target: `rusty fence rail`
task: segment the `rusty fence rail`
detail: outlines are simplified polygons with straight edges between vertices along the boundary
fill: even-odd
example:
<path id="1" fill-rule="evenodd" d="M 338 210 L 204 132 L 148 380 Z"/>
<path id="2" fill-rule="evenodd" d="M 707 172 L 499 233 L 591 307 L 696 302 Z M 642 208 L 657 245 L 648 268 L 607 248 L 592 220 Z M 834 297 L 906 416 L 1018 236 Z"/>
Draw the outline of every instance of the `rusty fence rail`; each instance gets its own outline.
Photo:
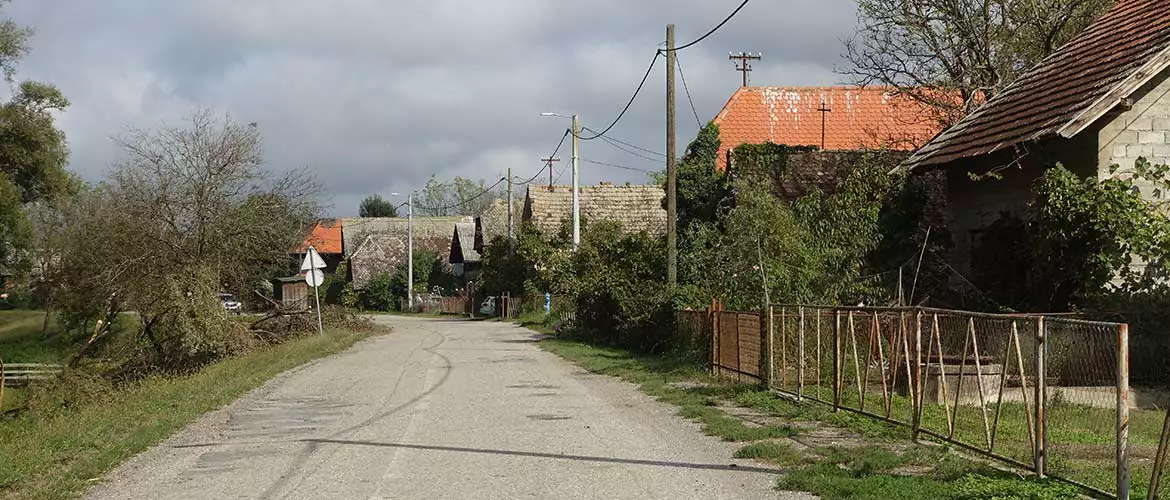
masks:
<path id="1" fill-rule="evenodd" d="M 801 400 L 808 399 L 909 427 L 916 439 L 923 437 L 944 441 L 1035 473 L 1075 484 L 1098 496 L 1114 498 L 1153 497 L 1170 498 L 1170 487 L 1148 487 L 1158 482 L 1160 465 L 1167 461 L 1166 412 L 1139 404 L 1129 383 L 1129 334 L 1127 325 L 1034 315 L 1002 315 L 920 308 L 829 307 L 774 304 L 765 313 L 717 312 L 712 314 L 712 372 L 739 380 L 756 381 Z"/>

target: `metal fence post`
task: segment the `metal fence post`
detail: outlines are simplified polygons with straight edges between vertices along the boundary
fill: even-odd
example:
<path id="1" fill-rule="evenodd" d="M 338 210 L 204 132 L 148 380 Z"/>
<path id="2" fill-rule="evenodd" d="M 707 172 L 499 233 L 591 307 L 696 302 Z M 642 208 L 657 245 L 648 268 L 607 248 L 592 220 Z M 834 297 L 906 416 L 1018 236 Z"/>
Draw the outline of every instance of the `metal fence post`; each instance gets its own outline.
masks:
<path id="1" fill-rule="evenodd" d="M 841 310 L 834 310 L 835 320 L 833 342 L 833 386 L 832 384 L 834 413 L 840 413 L 842 372 L 841 359 Z"/>
<path id="2" fill-rule="evenodd" d="M 797 372 L 797 397 L 798 401 L 802 401 L 805 382 L 805 374 L 804 370 L 805 360 L 805 322 L 804 307 L 800 305 L 799 312 L 798 341 Z"/>
<path id="3" fill-rule="evenodd" d="M 1129 333 L 1127 324 L 1121 324 L 1118 331 L 1117 374 L 1116 456 L 1117 464 L 1117 500 L 1130 500 L 1130 487 L 1128 446 L 1129 424 Z"/>
<path id="4" fill-rule="evenodd" d="M 1035 372 L 1036 380 L 1034 397 L 1036 402 L 1035 407 L 1036 413 L 1034 421 L 1036 426 L 1036 443 L 1034 451 L 1034 466 L 1036 474 L 1042 479 L 1046 474 L 1046 450 L 1047 440 L 1046 417 L 1048 402 L 1046 395 L 1046 369 L 1045 364 L 1047 352 L 1045 342 L 1045 319 L 1041 316 L 1037 321 L 1037 326 L 1035 356 Z"/>
<path id="5" fill-rule="evenodd" d="M 787 338 L 786 319 L 787 311 L 785 307 L 781 307 L 780 341 L 781 347 L 781 378 L 782 384 L 787 391 L 788 388 L 788 377 Z"/>
<path id="6" fill-rule="evenodd" d="M 914 394 L 912 398 L 912 439 L 917 442 L 920 429 L 921 429 L 921 418 L 923 407 L 923 392 L 922 371 L 923 367 L 922 358 L 922 311 L 920 310 L 915 312 L 915 329 L 914 352 L 915 358 L 913 376 Z"/>
<path id="7" fill-rule="evenodd" d="M 711 327 L 711 340 L 712 344 L 711 353 L 711 372 L 712 376 L 719 376 L 720 345 L 721 343 L 720 334 L 720 329 L 718 323 L 718 313 L 715 311 L 714 300 L 708 311 L 708 321 Z"/>
<path id="8" fill-rule="evenodd" d="M 774 373 L 775 369 L 774 360 L 774 336 L 775 332 L 774 317 L 774 307 L 770 304 L 766 310 L 767 317 L 766 324 L 767 331 L 764 337 L 765 348 L 763 349 L 765 354 L 763 361 L 765 365 L 764 378 L 765 385 L 769 389 L 773 388 L 775 378 Z M 783 315 L 783 308 L 781 308 L 781 314 Z M 781 319 L 783 323 L 783 316 Z"/>

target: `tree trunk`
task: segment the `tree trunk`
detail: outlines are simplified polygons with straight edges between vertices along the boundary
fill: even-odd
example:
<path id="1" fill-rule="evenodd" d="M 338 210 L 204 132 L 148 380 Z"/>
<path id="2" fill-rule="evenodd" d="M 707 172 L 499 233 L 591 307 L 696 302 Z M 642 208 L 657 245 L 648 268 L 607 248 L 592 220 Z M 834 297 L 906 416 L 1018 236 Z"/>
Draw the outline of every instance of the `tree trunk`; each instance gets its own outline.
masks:
<path id="1" fill-rule="evenodd" d="M 51 296 L 46 300 L 45 315 L 43 320 L 42 329 L 42 338 L 49 338 L 49 330 L 51 317 L 52 307 L 52 298 Z"/>

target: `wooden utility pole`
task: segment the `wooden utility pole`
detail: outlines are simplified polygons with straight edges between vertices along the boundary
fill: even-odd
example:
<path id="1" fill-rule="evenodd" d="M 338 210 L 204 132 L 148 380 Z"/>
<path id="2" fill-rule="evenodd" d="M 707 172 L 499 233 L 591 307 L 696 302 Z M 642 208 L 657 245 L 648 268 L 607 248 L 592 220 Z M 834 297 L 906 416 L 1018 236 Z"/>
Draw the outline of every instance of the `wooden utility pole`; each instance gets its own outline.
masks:
<path id="1" fill-rule="evenodd" d="M 676 192 L 677 186 L 675 100 L 675 68 L 676 64 L 675 41 L 675 28 L 674 24 L 668 24 L 666 46 L 667 70 L 666 80 L 667 112 L 667 205 L 668 216 L 667 221 L 668 284 L 672 292 L 677 284 L 677 262 L 678 258 L 677 239 L 677 207 Z"/>
<path id="2" fill-rule="evenodd" d="M 554 162 L 558 162 L 561 160 L 558 158 L 543 158 L 542 161 L 546 163 L 549 171 L 549 179 L 548 190 L 551 192 L 553 188 L 553 169 L 554 171 L 553 164 Z"/>
<path id="3" fill-rule="evenodd" d="M 816 110 L 821 113 L 822 122 L 821 145 L 821 151 L 824 151 L 826 144 L 826 121 L 827 113 L 832 112 L 832 109 L 827 106 L 827 103 L 823 98 L 820 107 Z"/>
<path id="4" fill-rule="evenodd" d="M 507 236 L 510 244 L 513 239 L 514 235 L 513 203 L 513 185 L 512 170 L 509 166 L 507 170 Z"/>
<path id="5" fill-rule="evenodd" d="M 729 54 L 729 60 L 737 61 L 736 70 L 742 73 L 742 86 L 747 87 L 749 83 L 749 74 L 752 70 L 751 61 L 762 59 L 762 54 L 754 54 L 742 52 L 738 54 L 733 53 Z"/>

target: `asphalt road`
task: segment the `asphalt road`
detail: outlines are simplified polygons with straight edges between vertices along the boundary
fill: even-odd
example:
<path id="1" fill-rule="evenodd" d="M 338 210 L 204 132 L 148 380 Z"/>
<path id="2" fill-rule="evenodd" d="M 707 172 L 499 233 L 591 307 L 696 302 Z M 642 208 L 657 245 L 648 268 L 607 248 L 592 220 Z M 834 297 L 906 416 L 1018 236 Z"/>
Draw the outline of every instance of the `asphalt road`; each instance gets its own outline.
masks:
<path id="1" fill-rule="evenodd" d="M 166 442 L 132 459 L 86 493 L 88 499 L 350 499 L 605 498 L 736 499 L 797 498 L 774 490 L 776 472 L 760 464 L 730 458 L 738 446 L 701 435 L 696 424 L 676 416 L 674 408 L 651 400 L 628 384 L 607 377 L 590 374 L 538 348 L 530 331 L 499 323 L 381 317 L 395 328 L 393 333 L 366 341 L 344 353 L 285 374 L 223 409 L 208 414 Z"/>

